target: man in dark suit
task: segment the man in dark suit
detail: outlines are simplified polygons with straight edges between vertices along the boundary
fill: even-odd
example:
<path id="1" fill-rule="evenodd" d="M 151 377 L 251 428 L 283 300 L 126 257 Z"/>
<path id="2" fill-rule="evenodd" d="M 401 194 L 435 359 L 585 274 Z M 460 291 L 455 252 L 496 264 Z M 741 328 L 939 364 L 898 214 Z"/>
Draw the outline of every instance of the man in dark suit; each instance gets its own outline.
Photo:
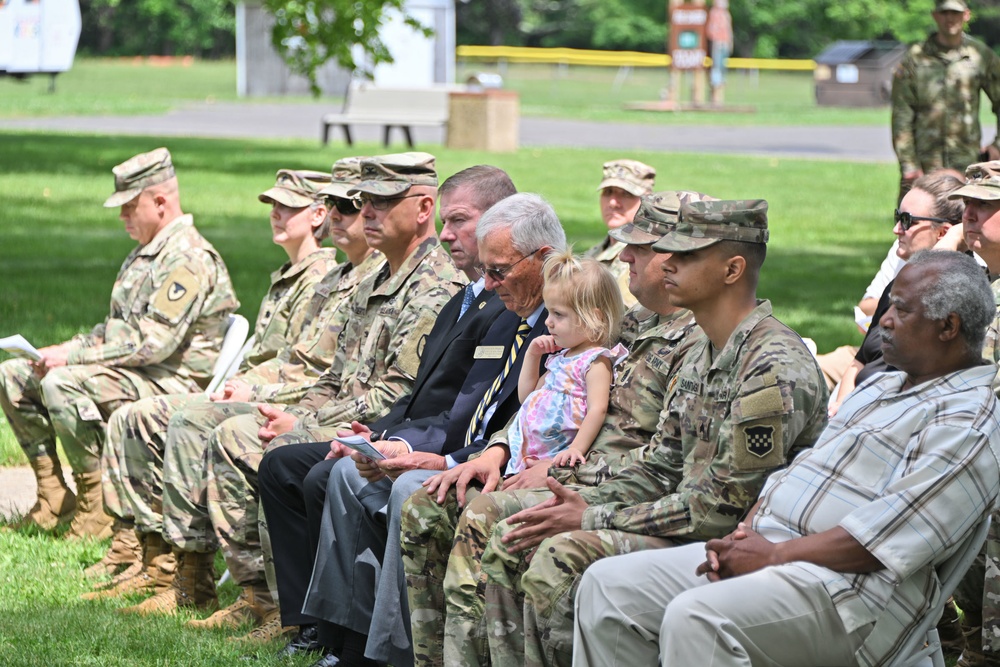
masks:
<path id="1" fill-rule="evenodd" d="M 434 418 L 399 422 L 380 434 L 370 435 L 376 447 L 388 458 L 376 467 L 344 458 L 334 465 L 327 488 L 327 507 L 323 512 L 309 597 L 303 611 L 320 620 L 319 635 L 326 652 L 317 665 L 332 664 L 337 652 L 342 664 L 376 664 L 363 657 L 369 633 L 392 663 L 405 664 L 409 650 L 405 613 L 398 545 L 398 510 L 403 501 L 431 474 L 462 462 L 485 445 L 489 437 L 507 423 L 518 409 L 517 384 L 521 358 L 518 352 L 536 336 L 545 333 L 541 270 L 545 253 L 565 247 L 565 236 L 552 208 L 537 195 L 516 195 L 499 203 L 483 216 L 477 228 L 478 246 L 486 287 L 494 290 L 506 307 L 463 367 L 468 370 L 462 389 L 449 408 Z M 308 582 L 308 571 L 292 575 L 282 571 L 283 563 L 275 561 L 284 619 L 287 607 L 283 581 L 293 576 Z M 289 644 L 289 648 L 310 646 L 311 629 Z M 345 614 L 338 610 L 335 601 L 353 599 L 355 608 Z M 273 527 L 272 504 L 265 498 L 265 511 Z M 308 509 L 309 518 L 316 517 L 316 508 Z M 343 651 L 336 650 L 340 638 L 344 640 Z M 310 495 L 305 502 L 312 504 L 318 499 Z M 370 434 L 367 429 L 355 427 L 356 432 Z"/>
<path id="2" fill-rule="evenodd" d="M 448 244 L 455 263 L 474 281 L 443 308 L 434 327 L 422 344 L 421 361 L 412 392 L 396 402 L 386 416 L 369 426 L 378 433 L 394 425 L 406 422 L 420 423 L 453 403 L 464 380 L 464 372 L 471 366 L 474 349 L 498 316 L 505 311 L 503 304 L 485 285 L 476 272 L 478 253 L 475 231 L 480 216 L 497 201 L 517 192 L 508 175 L 495 167 L 482 165 L 463 170 L 445 181 L 439 189 L 440 213 L 443 224 L 440 238 Z M 273 541 L 279 545 L 278 560 L 292 565 L 282 567 L 283 573 L 311 569 L 317 535 L 306 532 L 308 525 L 317 524 L 326 486 L 326 478 L 335 460 L 323 461 L 330 452 L 329 443 L 310 443 L 275 450 L 261 464 L 265 480 L 260 482 L 264 497 L 277 492 L 277 497 L 264 500 L 277 516 Z M 282 581 L 282 590 L 287 592 L 285 625 L 298 625 L 305 582 Z M 303 498 L 311 487 L 319 500 L 316 521 L 307 523 Z M 268 574 L 273 586 L 274 576 L 269 566 Z M 311 545 L 308 551 L 300 545 Z"/>

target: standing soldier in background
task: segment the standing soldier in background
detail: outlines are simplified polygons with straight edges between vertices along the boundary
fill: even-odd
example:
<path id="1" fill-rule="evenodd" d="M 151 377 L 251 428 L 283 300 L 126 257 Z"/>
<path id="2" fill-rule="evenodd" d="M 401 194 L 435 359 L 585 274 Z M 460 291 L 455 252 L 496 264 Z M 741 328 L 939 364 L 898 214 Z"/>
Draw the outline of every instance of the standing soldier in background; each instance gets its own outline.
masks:
<path id="1" fill-rule="evenodd" d="M 892 141 L 900 164 L 901 176 L 899 199 L 907 192 L 918 177 L 940 168 L 953 168 L 961 171 L 980 159 L 981 128 L 979 122 L 980 89 L 992 100 L 995 115 L 1000 109 L 1000 58 L 984 43 L 965 34 L 962 29 L 971 16 L 966 0 L 936 0 L 932 16 L 938 27 L 925 41 L 912 45 L 895 72 L 892 89 Z M 982 149 L 988 159 L 1000 159 L 1000 150 L 996 140 Z"/>
<path id="2" fill-rule="evenodd" d="M 127 234 L 139 243 L 122 265 L 112 290 L 110 314 L 104 322 L 64 343 L 43 348 L 40 361 L 9 360 L 0 365 L 0 405 L 34 470 L 38 484 L 37 501 L 25 519 L 47 530 L 72 516 L 69 537 L 109 537 L 113 520 L 102 511 L 100 457 L 108 416 L 123 404 L 154 395 L 196 392 L 208 386 L 231 313 L 239 306 L 225 266 L 217 251 L 195 229 L 192 216 L 183 214 L 171 154 L 163 147 L 114 166 L 115 192 L 103 205 L 108 208 L 120 207 Z M 73 472 L 78 494 L 76 500 L 65 484 L 56 452 L 56 436 L 61 440 Z"/>
<path id="3" fill-rule="evenodd" d="M 608 229 L 614 229 L 631 222 L 640 205 L 640 197 L 652 193 L 656 172 L 654 168 L 636 160 L 622 159 L 603 163 L 603 179 L 599 185 L 601 214 L 604 222 Z M 626 309 L 630 308 L 638 302 L 629 290 L 629 266 L 620 260 L 619 256 L 625 245 L 608 235 L 604 240 L 584 253 L 585 257 L 592 257 L 609 268 L 618 281 L 619 286 Z"/>

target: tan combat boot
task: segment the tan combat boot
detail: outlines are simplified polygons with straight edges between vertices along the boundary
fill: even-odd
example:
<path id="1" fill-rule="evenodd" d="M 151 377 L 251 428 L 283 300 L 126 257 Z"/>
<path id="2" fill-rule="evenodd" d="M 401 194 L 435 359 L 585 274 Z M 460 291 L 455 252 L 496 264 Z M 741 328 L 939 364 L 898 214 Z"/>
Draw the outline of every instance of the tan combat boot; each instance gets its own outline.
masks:
<path id="1" fill-rule="evenodd" d="M 171 585 L 164 590 L 159 591 L 152 597 L 137 605 L 120 609 L 120 613 L 145 616 L 154 615 L 174 615 L 181 607 L 189 607 L 206 610 L 218 609 L 218 600 L 215 587 L 214 553 L 178 552 L 177 569 Z"/>
<path id="2" fill-rule="evenodd" d="M 228 628 L 236 628 L 248 623 L 254 627 L 263 625 L 278 609 L 266 583 L 261 583 L 244 587 L 234 603 L 203 620 L 192 620 L 185 624 L 189 627 L 203 629 Z"/>
<path id="3" fill-rule="evenodd" d="M 129 575 L 129 569 L 115 577 L 109 583 L 99 585 L 93 592 L 83 594 L 81 598 L 85 600 L 108 598 L 115 598 L 137 593 L 153 593 L 170 588 L 176 568 L 176 559 L 169 545 L 158 532 L 139 535 L 142 554 L 142 559 L 137 572 Z"/>
<path id="4" fill-rule="evenodd" d="M 101 471 L 96 471 L 73 474 L 77 489 L 77 507 L 69 530 L 64 537 L 71 540 L 87 538 L 102 539 L 112 536 L 112 529 L 113 519 L 104 512 L 101 479 Z"/>
<path id="5" fill-rule="evenodd" d="M 85 576 L 89 578 L 97 578 L 121 573 L 129 568 L 133 568 L 133 574 L 138 574 L 142 569 L 142 548 L 137 537 L 132 523 L 116 519 L 113 527 L 114 531 L 110 548 L 102 559 L 84 570 Z"/>
<path id="6" fill-rule="evenodd" d="M 16 528 L 35 525 L 44 530 L 52 530 L 59 524 L 72 520 L 76 504 L 76 497 L 66 484 L 58 458 L 42 455 L 30 461 L 37 482 L 36 503 L 23 518 L 9 527 Z"/>
<path id="7" fill-rule="evenodd" d="M 230 637 L 228 641 L 237 642 L 244 642 L 262 644 L 268 643 L 282 639 L 295 634 L 299 631 L 299 626 L 283 626 L 281 621 L 280 610 L 276 609 L 265 618 L 260 626 L 255 628 L 245 635 Z"/>

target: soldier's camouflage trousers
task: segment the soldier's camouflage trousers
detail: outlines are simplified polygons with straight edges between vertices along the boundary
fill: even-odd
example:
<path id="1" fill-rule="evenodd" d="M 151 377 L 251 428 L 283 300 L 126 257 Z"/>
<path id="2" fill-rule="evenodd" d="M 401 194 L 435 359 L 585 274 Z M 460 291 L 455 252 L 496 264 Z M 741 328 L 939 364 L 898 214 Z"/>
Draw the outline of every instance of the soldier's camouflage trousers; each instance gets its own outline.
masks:
<path id="1" fill-rule="evenodd" d="M 415 667 L 441 667 L 443 663 L 444 616 L 445 604 L 443 583 L 460 513 L 454 490 L 450 491 L 444 503 L 439 506 L 433 497 L 421 489 L 414 493 L 402 506 L 401 519 L 401 556 L 406 578 L 406 592 L 409 606 Z M 468 503 L 480 494 L 476 489 L 468 489 L 466 497 Z"/>
<path id="2" fill-rule="evenodd" d="M 995 512 L 992 516 L 987 540 L 980 553 L 964 576 L 953 594 L 956 603 L 962 609 L 964 617 L 963 624 L 969 632 L 981 632 L 980 636 L 969 636 L 969 646 L 975 652 L 980 639 L 987 666 L 1000 663 L 1000 513 Z"/>
<path id="3" fill-rule="evenodd" d="M 170 418 L 190 404 L 209 402 L 205 394 L 176 394 L 145 398 L 115 410 L 108 421 L 107 436 L 101 459 L 103 495 L 106 513 L 119 519 L 136 523 L 141 533 L 160 532 L 162 528 L 162 510 L 164 454 Z"/>
<path id="4" fill-rule="evenodd" d="M 209 453 L 217 428 L 229 419 L 243 417 L 256 421 L 258 414 L 257 404 L 240 402 L 224 403 L 206 402 L 188 405 L 169 419 L 163 457 L 162 532 L 166 540 L 184 552 L 207 552 L 216 550 L 219 546 L 208 514 L 207 483 Z M 256 441 L 256 426 L 252 434 Z"/>
<path id="5" fill-rule="evenodd" d="M 15 436 L 30 460 L 42 455 L 56 456 L 56 437 L 62 442 L 68 461 L 75 473 L 94 472 L 100 469 L 100 455 L 103 446 L 106 422 L 115 409 L 126 403 L 167 392 L 180 394 L 190 390 L 188 384 L 179 380 L 167 380 L 155 383 L 130 369 L 90 365 L 65 366 L 52 369 L 41 379 L 34 374 L 31 364 L 21 359 L 11 359 L 0 364 L 0 403 Z"/>
<path id="6" fill-rule="evenodd" d="M 501 539 L 518 526 L 508 525 L 505 519 L 517 512 L 536 505 L 552 496 L 547 490 L 486 493 L 473 500 L 460 518 L 445 580 L 446 613 L 443 656 L 447 665 L 571 665 L 572 653 L 574 599 L 579 579 L 590 564 L 605 557 L 643 550 L 669 547 L 674 544 L 666 539 L 609 530 L 567 532 L 545 540 L 538 546 L 528 565 L 524 553 L 512 553 Z"/>
<path id="7" fill-rule="evenodd" d="M 264 449 L 257 433 L 265 421 L 254 406 L 253 412 L 227 419 L 214 430 L 208 444 L 205 480 L 207 511 L 210 523 L 234 581 L 241 586 L 251 586 L 265 582 L 264 561 L 259 530 L 260 509 L 257 473 Z M 267 448 L 275 448 L 299 442 L 313 442 L 322 432 L 318 429 L 314 431 L 293 431 L 271 441 Z"/>

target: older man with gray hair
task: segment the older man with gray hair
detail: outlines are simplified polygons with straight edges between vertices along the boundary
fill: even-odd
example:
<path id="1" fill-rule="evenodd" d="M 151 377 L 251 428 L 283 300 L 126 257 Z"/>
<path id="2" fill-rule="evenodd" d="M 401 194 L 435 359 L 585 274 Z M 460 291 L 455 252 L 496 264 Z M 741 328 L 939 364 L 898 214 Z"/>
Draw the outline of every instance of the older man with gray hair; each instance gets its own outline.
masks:
<path id="1" fill-rule="evenodd" d="M 537 336 L 546 333 L 546 313 L 542 300 L 542 266 L 547 253 L 565 249 L 565 235 L 553 208 L 538 195 L 522 193 L 503 199 L 482 215 L 475 231 L 485 288 L 496 292 L 506 308 L 478 345 L 464 384 L 452 407 L 435 419 L 392 426 L 375 445 L 388 458 L 377 463 L 355 454 L 352 460 L 341 460 L 331 470 L 322 522 L 323 535 L 303 612 L 320 619 L 320 638 L 326 655 L 317 664 L 372 665 L 374 660 L 400 666 L 412 663 L 407 607 L 400 551 L 400 514 L 402 504 L 428 477 L 465 461 L 483 448 L 492 434 L 504 426 L 519 408 L 517 387 L 522 357 L 519 353 Z M 338 641 L 344 641 L 343 651 L 335 651 Z"/>
<path id="2" fill-rule="evenodd" d="M 770 477 L 746 519 L 722 539 L 606 559 L 587 569 L 577 595 L 574 665 L 687 665 L 708 662 L 714 665 L 787 664 L 820 665 L 886 664 L 891 661 L 916 623 L 942 603 L 936 569 L 959 549 L 967 537 L 995 508 L 1000 490 L 1000 424 L 992 386 L 998 367 L 981 356 L 983 338 L 996 310 L 988 281 L 974 260 L 958 252 L 922 252 L 915 255 L 894 282 L 891 307 L 881 320 L 884 355 L 899 372 L 876 374 L 849 396 L 813 448 Z"/>
<path id="3" fill-rule="evenodd" d="M 47 530 L 72 517 L 68 538 L 110 537 L 112 518 L 103 513 L 100 460 L 108 417 L 119 406 L 150 396 L 197 392 L 208 386 L 230 314 L 239 306 L 226 268 L 218 252 L 195 228 L 192 216 L 183 213 L 172 156 L 165 147 L 134 156 L 113 168 L 115 191 L 104 203 L 105 208 L 119 208 L 125 231 L 138 245 L 123 262 L 111 292 L 110 312 L 103 322 L 63 343 L 41 348 L 41 358 L 34 362 L 14 358 L 0 365 L 0 406 L 34 470 L 38 486 L 37 501 L 24 520 Z M 77 491 L 76 500 L 65 484 L 56 450 L 57 436 L 73 470 Z"/>

